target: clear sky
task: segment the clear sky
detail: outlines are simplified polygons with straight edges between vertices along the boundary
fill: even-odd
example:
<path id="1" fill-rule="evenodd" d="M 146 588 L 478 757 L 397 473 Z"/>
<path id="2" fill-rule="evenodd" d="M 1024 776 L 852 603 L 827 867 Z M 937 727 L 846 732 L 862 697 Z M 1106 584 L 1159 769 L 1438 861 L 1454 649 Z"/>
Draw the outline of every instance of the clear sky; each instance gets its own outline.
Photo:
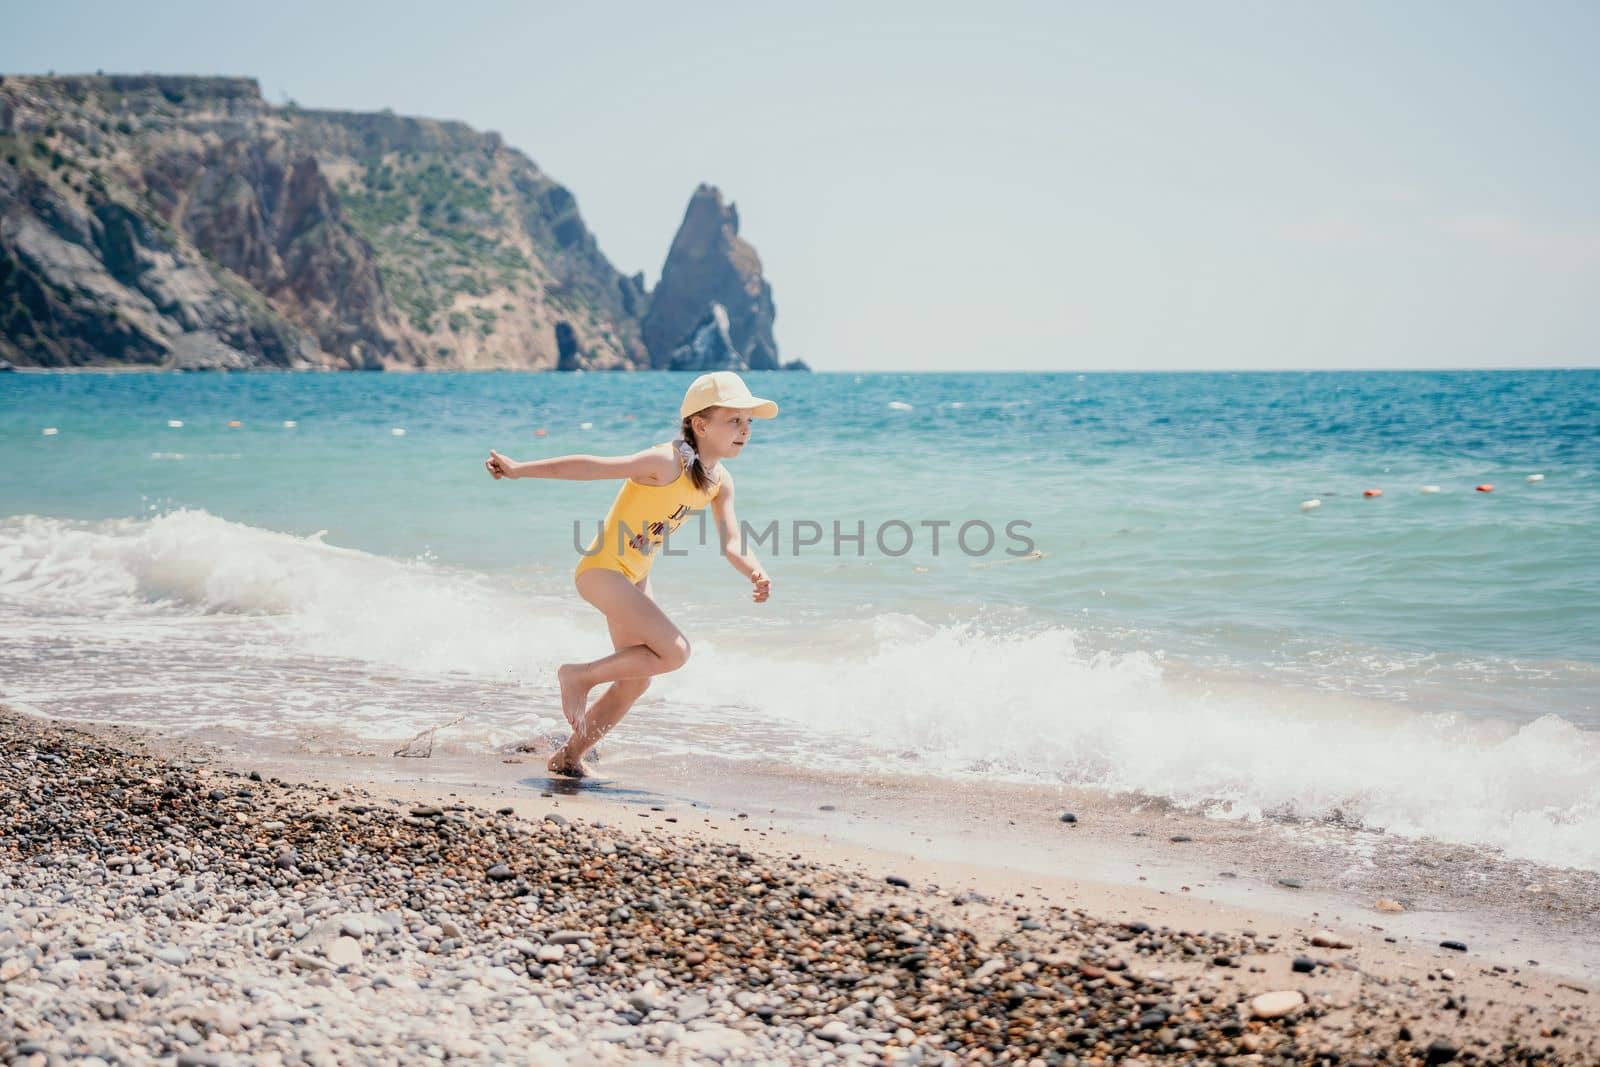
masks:
<path id="1" fill-rule="evenodd" d="M 934 3 L 488 3 L 465 0 L 413 10 L 395 2 L 11 3 L 0 42 L 0 71 L 224 73 L 254 75 L 273 102 L 453 118 L 499 132 L 572 190 L 611 261 L 654 282 L 692 190 L 707 180 L 733 198 L 775 290 L 781 351 L 821 369 L 1201 369 L 1600 366 L 1600 2 L 1430 2 Z"/>

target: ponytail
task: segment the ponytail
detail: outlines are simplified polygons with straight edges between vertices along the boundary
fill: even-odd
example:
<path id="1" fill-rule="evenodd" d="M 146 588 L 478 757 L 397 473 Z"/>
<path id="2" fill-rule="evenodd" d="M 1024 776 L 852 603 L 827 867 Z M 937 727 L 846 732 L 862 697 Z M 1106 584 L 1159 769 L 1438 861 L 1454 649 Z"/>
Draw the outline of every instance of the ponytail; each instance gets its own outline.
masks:
<path id="1" fill-rule="evenodd" d="M 708 491 L 714 484 L 699 455 L 698 444 L 692 424 L 693 414 L 683 417 L 681 424 L 682 439 L 678 447 L 679 453 L 686 462 L 692 484 L 700 491 Z"/>

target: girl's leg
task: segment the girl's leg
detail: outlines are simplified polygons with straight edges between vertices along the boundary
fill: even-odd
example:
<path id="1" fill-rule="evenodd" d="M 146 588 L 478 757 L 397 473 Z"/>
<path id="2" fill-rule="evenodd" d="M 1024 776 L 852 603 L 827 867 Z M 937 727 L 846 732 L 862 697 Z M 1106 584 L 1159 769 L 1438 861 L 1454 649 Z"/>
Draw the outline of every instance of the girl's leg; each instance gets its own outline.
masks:
<path id="1" fill-rule="evenodd" d="M 585 750 L 591 747 L 620 720 L 649 687 L 650 679 L 646 677 L 621 679 L 611 682 L 602 695 L 591 704 L 577 722 L 568 722 L 575 734 L 583 734 L 586 742 L 583 746 Z M 614 647 L 618 651 L 640 643 L 618 620 L 606 619 Z M 648 575 L 635 585 L 653 601 Z M 569 742 L 569 750 L 574 746 Z"/>
<path id="2" fill-rule="evenodd" d="M 681 667 L 689 655 L 688 641 L 651 598 L 648 576 L 636 586 L 617 572 L 597 570 L 578 575 L 579 592 L 606 616 L 616 653 L 585 664 L 566 664 L 558 670 L 564 712 L 574 731 L 568 742 L 552 756 L 548 766 L 554 772 L 582 774 L 581 756 L 621 720 L 648 687 L 650 676 Z M 610 680 L 608 690 L 585 711 L 586 696 L 594 686 Z"/>

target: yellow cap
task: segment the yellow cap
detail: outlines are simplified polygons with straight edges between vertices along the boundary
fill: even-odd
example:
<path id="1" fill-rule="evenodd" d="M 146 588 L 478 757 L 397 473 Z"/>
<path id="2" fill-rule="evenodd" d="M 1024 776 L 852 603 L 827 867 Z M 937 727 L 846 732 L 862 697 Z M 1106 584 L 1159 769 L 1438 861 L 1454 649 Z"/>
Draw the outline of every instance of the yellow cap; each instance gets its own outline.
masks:
<path id="1" fill-rule="evenodd" d="M 703 374 L 696 378 L 686 392 L 680 411 L 680 417 L 685 417 L 710 407 L 717 406 L 749 410 L 754 418 L 775 418 L 779 409 L 775 402 L 754 397 L 740 376 L 728 370 Z"/>

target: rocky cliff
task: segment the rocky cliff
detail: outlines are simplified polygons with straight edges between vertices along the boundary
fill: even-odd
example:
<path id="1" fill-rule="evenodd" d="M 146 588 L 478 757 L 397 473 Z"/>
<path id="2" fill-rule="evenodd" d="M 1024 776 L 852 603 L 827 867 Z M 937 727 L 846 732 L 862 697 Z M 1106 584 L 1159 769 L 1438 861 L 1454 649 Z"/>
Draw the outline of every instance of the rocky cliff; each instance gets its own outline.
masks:
<path id="1" fill-rule="evenodd" d="M 775 310 L 770 287 L 763 277 L 761 261 L 754 248 L 739 236 L 739 218 L 735 204 L 726 203 L 717 187 L 702 184 L 693 196 L 669 252 L 643 324 L 643 336 L 653 367 L 671 367 L 676 357 L 682 369 L 780 369 L 773 329 Z M 722 350 L 719 344 L 707 345 L 706 331 L 717 332 L 715 305 L 720 307 L 727 324 L 723 330 L 734 355 L 721 366 L 683 366 L 694 350 Z"/>
<path id="2" fill-rule="evenodd" d="M 728 307 L 733 340 L 750 366 L 776 366 L 769 293 L 753 250 L 739 239 L 713 241 L 700 204 L 710 196 L 717 219 L 731 213 L 713 189 L 697 192 L 662 279 L 670 303 L 658 317 L 640 276 L 624 276 L 606 259 L 584 223 L 573 194 L 498 137 L 454 122 L 271 106 L 252 79 L 145 76 L 22 77 L 0 77 L 0 358 L 22 366 L 141 364 L 169 367 L 630 369 L 667 366 L 715 301 Z M 731 296 L 729 265 L 754 296 L 742 301 Z M 663 338 L 660 358 L 644 340 L 647 323 Z"/>

